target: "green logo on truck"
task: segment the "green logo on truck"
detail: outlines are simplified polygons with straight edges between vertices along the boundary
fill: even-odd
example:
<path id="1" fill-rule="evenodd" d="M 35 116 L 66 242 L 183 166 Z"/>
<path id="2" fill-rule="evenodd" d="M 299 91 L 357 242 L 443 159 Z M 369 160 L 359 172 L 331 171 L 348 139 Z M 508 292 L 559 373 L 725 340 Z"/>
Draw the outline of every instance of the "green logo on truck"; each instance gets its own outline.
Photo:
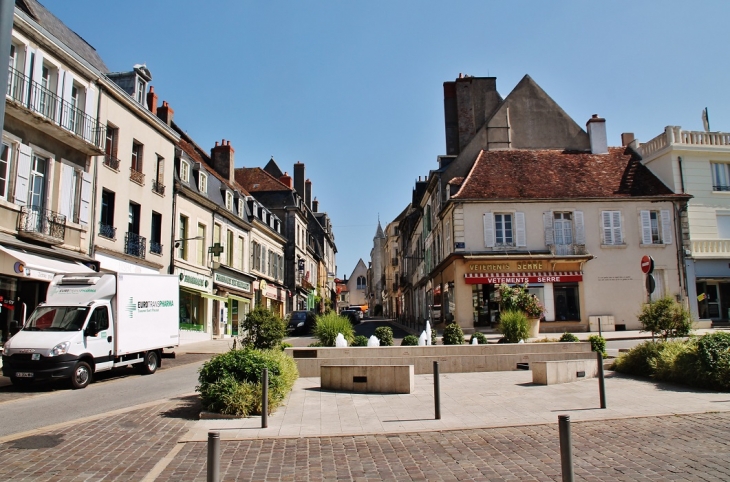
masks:
<path id="1" fill-rule="evenodd" d="M 131 296 L 127 305 L 127 310 L 129 313 L 129 318 L 132 318 L 135 311 L 142 313 L 159 312 L 160 308 L 170 308 L 174 307 L 174 300 L 159 300 L 139 301 L 135 302 Z"/>

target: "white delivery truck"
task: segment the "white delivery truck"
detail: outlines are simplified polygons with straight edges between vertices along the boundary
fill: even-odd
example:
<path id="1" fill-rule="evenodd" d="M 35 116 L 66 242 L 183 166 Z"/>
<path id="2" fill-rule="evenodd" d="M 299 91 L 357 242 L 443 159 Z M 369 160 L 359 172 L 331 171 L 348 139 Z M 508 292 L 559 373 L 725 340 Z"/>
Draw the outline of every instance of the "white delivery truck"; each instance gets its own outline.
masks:
<path id="1" fill-rule="evenodd" d="M 77 389 L 86 387 L 95 373 L 122 366 L 137 365 L 143 374 L 153 374 L 160 365 L 163 348 L 173 348 L 179 344 L 179 277 L 168 275 L 114 274 L 57 274 L 49 286 L 46 301 L 36 308 L 20 330 L 5 343 L 3 357 L 3 374 L 11 379 L 13 384 L 23 384 L 34 380 L 69 379 L 72 387 Z"/>

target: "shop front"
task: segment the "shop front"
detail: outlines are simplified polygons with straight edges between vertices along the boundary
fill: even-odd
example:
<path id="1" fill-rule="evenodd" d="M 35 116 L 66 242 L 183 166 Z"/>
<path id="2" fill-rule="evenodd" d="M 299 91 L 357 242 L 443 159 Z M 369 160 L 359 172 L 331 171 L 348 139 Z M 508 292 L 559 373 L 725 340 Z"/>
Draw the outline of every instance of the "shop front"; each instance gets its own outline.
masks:
<path id="1" fill-rule="evenodd" d="M 715 260 L 695 260 L 694 265 L 696 283 L 695 284 L 698 316 L 700 320 L 711 320 L 715 322 L 730 322 L 730 265 L 727 259 L 717 259 Z"/>
<path id="2" fill-rule="evenodd" d="M 191 270 L 176 267 L 173 273 L 179 277 L 180 295 L 180 344 L 211 339 L 211 329 L 209 311 L 209 296 L 212 295 L 213 285 L 211 277 Z"/>
<path id="3" fill-rule="evenodd" d="M 256 296 L 256 306 L 261 306 L 275 313 L 280 317 L 284 318 L 284 309 L 287 298 L 287 289 L 274 283 L 262 279 L 253 283 Z"/>
<path id="4" fill-rule="evenodd" d="M 490 327 L 499 323 L 500 301 L 496 291 L 499 284 L 516 285 L 528 284 L 528 291 L 536 296 L 545 306 L 544 325 L 545 331 L 554 331 L 584 323 L 586 316 L 581 294 L 583 290 L 583 277 L 582 266 L 587 259 L 564 259 L 551 257 L 539 258 L 504 258 L 497 261 L 491 259 L 464 259 L 455 261 L 455 268 L 463 275 L 463 283 L 456 283 L 455 307 L 460 325 L 470 327 Z M 469 312 L 463 309 L 468 306 Z"/>
<path id="5" fill-rule="evenodd" d="M 214 308 L 214 336 L 223 337 L 237 336 L 241 334 L 240 325 L 250 311 L 253 294 L 252 285 L 254 278 L 221 267 L 213 272 L 214 295 L 212 296 Z"/>

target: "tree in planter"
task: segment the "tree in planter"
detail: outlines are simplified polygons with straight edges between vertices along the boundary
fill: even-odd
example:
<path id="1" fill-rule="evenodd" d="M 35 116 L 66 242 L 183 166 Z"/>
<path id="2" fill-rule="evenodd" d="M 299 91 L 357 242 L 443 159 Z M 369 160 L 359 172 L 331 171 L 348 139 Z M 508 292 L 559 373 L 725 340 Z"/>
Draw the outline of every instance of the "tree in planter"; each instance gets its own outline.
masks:
<path id="1" fill-rule="evenodd" d="M 527 290 L 529 284 L 510 286 L 502 282 L 497 290 L 502 312 L 511 311 L 520 311 L 524 313 L 527 318 L 539 318 L 545 313 L 545 308 L 538 298 L 534 294 L 530 294 Z"/>
<path id="2" fill-rule="evenodd" d="M 516 343 L 529 338 L 529 322 L 524 312 L 520 310 L 508 310 L 500 313 L 500 323 L 498 328 L 506 343 Z"/>
<path id="3" fill-rule="evenodd" d="M 313 332 L 314 336 L 318 339 L 322 346 L 335 346 L 336 337 L 340 332 L 344 337 L 350 347 L 355 337 L 351 322 L 347 318 L 332 312 L 326 314 L 317 316 Z"/>
<path id="4" fill-rule="evenodd" d="M 257 307 L 247 315 L 242 323 L 243 333 L 240 337 L 240 341 L 243 346 L 261 349 L 270 349 L 278 346 L 286 335 L 286 322 L 273 312 L 263 307 Z"/>
<path id="5" fill-rule="evenodd" d="M 599 335 L 592 335 L 588 337 L 588 341 L 591 343 L 592 351 L 594 352 L 598 352 L 602 353 L 603 358 L 607 358 L 606 347 L 606 339 Z"/>
<path id="6" fill-rule="evenodd" d="M 464 335 L 462 330 L 458 323 L 451 323 L 444 328 L 442 340 L 444 345 L 460 345 L 464 343 Z"/>
<path id="7" fill-rule="evenodd" d="M 488 344 L 488 340 L 486 336 L 482 333 L 478 332 L 475 332 L 471 337 L 469 341 L 470 345 L 476 337 L 477 341 L 478 339 L 478 344 L 483 345 L 484 345 Z"/>
<path id="8" fill-rule="evenodd" d="M 381 326 L 376 328 L 374 332 L 374 336 L 379 340 L 381 346 L 393 346 L 394 341 L 393 340 L 393 331 L 391 327 L 385 326 Z"/>
<path id="9" fill-rule="evenodd" d="M 401 343 L 401 346 L 418 346 L 418 343 L 419 339 L 415 335 L 411 335 L 409 334 L 404 337 Z"/>
<path id="10" fill-rule="evenodd" d="M 643 306 L 641 312 L 638 317 L 644 331 L 650 331 L 653 335 L 657 334 L 665 341 L 669 338 L 674 338 L 686 336 L 691 332 L 692 322 L 690 313 L 685 309 L 683 305 L 677 302 L 673 297 L 667 296 L 655 302 Z"/>

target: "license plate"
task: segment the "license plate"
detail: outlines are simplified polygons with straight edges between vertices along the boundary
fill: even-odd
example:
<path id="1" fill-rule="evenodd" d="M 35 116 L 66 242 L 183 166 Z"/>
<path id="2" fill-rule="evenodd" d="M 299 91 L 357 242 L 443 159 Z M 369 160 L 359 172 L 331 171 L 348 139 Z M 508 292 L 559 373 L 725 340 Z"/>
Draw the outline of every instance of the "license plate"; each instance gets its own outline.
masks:
<path id="1" fill-rule="evenodd" d="M 36 353 L 34 355 L 33 353 L 31 359 L 34 360 L 40 360 L 40 354 Z"/>
<path id="2" fill-rule="evenodd" d="M 15 376 L 19 378 L 30 378 L 34 377 L 34 374 L 31 372 L 16 372 Z"/>

